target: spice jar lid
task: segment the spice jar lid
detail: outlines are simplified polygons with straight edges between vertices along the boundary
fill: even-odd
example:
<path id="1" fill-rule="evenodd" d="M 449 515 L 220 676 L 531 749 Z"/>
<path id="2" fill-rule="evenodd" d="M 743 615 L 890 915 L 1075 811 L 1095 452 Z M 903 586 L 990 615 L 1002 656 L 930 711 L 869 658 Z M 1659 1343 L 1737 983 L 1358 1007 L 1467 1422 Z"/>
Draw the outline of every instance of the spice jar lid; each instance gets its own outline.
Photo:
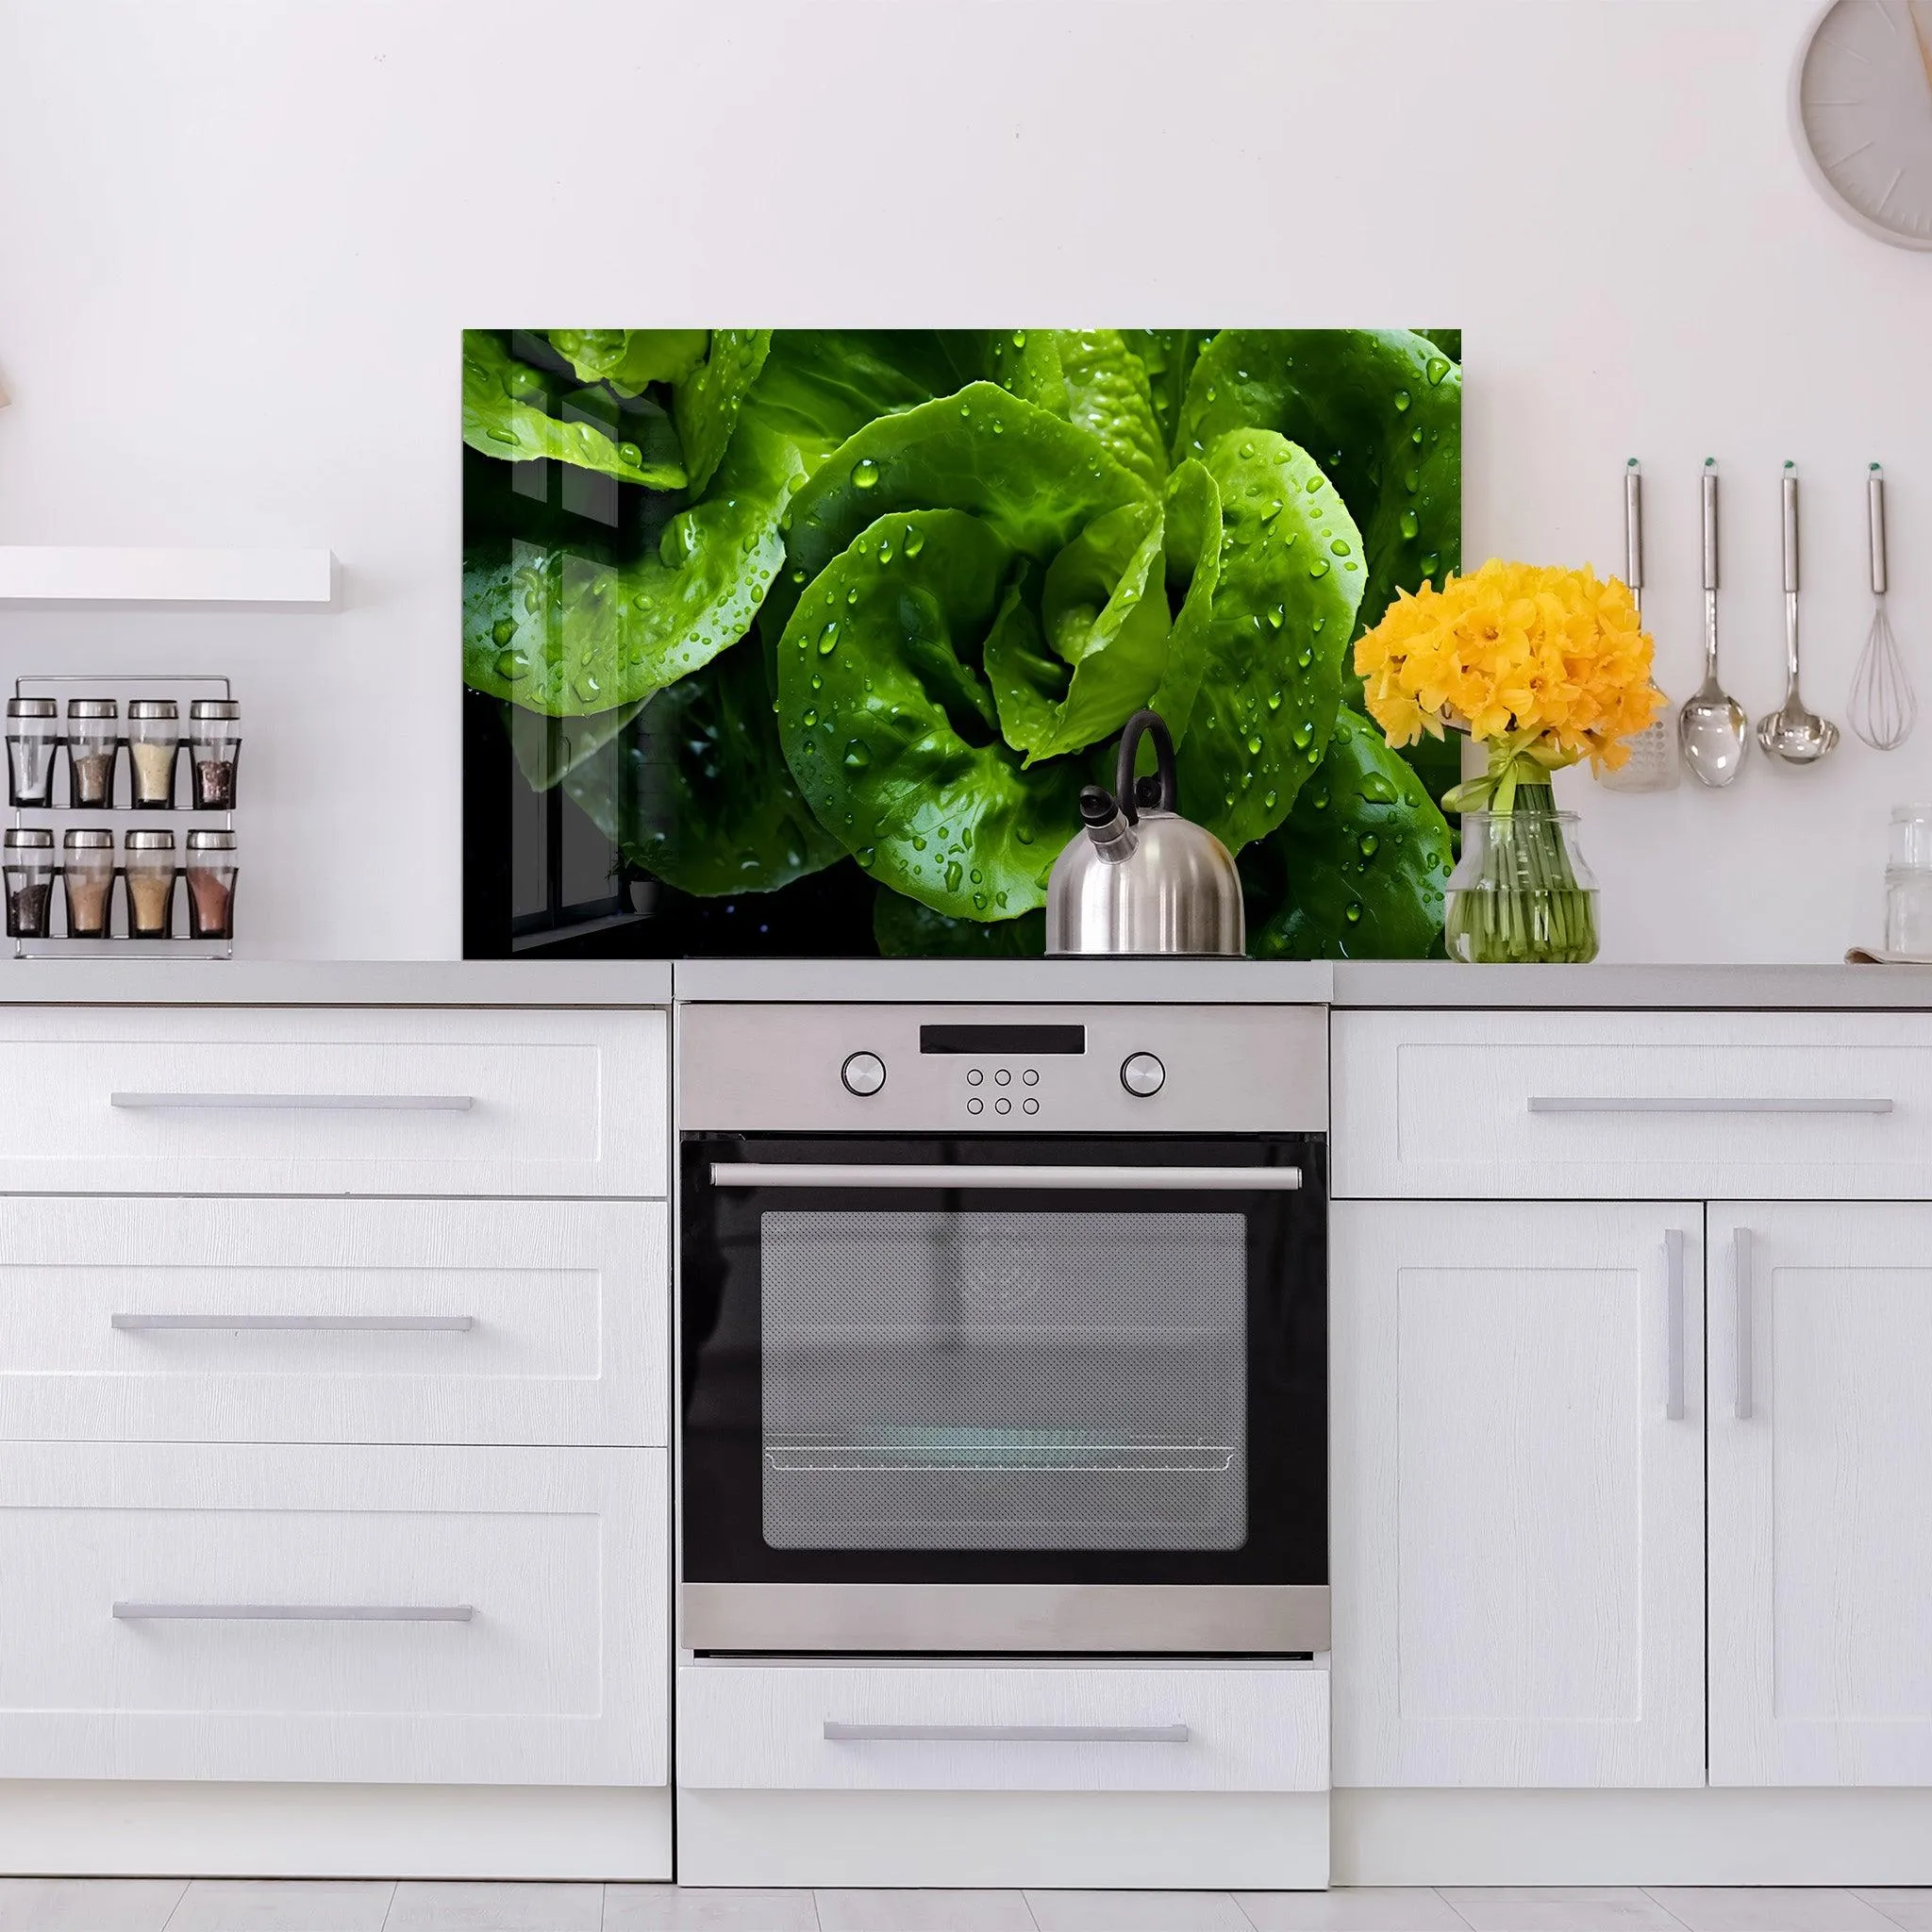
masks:
<path id="1" fill-rule="evenodd" d="M 14 827 L 5 830 L 4 844 L 7 849 L 47 849 L 53 846 L 53 835 L 50 829 L 39 827 Z"/>
<path id="2" fill-rule="evenodd" d="M 130 701 L 128 707 L 129 719 L 163 719 L 177 718 L 179 714 L 177 702 L 172 699 L 152 699 L 140 698 Z"/>
<path id="3" fill-rule="evenodd" d="M 64 835 L 63 844 L 67 850 L 111 850 L 114 843 L 113 831 L 100 828 L 83 827 L 68 829 Z"/>
<path id="4" fill-rule="evenodd" d="M 234 720 L 239 718 L 241 708 L 238 702 L 231 699 L 197 699 L 191 702 L 190 717 L 196 720 Z"/>
<path id="5" fill-rule="evenodd" d="M 205 830 L 198 829 L 188 832 L 187 844 L 189 852 L 207 851 L 234 851 L 237 847 L 237 836 L 232 830 L 215 829 Z"/>
<path id="6" fill-rule="evenodd" d="M 128 851 L 174 851 L 175 844 L 174 831 L 166 829 L 142 829 L 128 831 L 125 836 L 125 848 Z"/>
<path id="7" fill-rule="evenodd" d="M 70 719 L 118 719 L 119 713 L 118 701 L 111 699 L 87 698 L 75 698 L 68 702 L 67 714 Z"/>
<path id="8" fill-rule="evenodd" d="M 26 698 L 16 697 L 8 701 L 7 712 L 8 718 L 53 718 L 58 715 L 58 702 L 50 698 L 36 697 Z"/>

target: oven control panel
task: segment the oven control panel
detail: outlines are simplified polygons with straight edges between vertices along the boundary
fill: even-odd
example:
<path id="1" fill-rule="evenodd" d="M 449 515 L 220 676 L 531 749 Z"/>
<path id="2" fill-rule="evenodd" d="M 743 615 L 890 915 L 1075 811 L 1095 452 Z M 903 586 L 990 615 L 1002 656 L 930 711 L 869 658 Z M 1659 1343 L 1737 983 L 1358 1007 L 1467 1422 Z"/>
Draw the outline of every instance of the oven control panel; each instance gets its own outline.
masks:
<path id="1" fill-rule="evenodd" d="M 1324 1131 L 1327 1124 L 1327 1028 L 1322 1008 L 1302 1007 L 922 1007 L 877 1004 L 807 1005 L 719 1003 L 687 1006 L 679 1011 L 680 1117 L 692 1130 L 867 1131 Z"/>

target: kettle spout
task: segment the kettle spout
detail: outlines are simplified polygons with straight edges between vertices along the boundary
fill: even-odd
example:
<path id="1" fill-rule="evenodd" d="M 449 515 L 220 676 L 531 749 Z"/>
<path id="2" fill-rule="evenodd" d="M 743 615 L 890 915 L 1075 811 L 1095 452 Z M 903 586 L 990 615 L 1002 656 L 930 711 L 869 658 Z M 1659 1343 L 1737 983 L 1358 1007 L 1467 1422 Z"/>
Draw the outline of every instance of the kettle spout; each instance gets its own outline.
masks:
<path id="1" fill-rule="evenodd" d="M 1139 839 L 1135 826 L 1121 811 L 1113 796 L 1101 787 L 1088 785 L 1079 795 L 1079 809 L 1088 835 L 1100 858 L 1108 863 L 1120 863 L 1130 858 L 1139 846 Z"/>

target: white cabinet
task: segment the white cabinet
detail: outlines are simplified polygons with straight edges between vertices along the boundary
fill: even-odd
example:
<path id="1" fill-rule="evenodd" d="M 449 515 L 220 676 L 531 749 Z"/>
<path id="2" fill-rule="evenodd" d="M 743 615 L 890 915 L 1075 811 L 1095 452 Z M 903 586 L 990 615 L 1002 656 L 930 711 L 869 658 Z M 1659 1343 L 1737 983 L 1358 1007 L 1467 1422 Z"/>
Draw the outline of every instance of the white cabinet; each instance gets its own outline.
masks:
<path id="1" fill-rule="evenodd" d="M 1333 1209 L 1331 1274 L 1335 1783 L 1339 1786 L 1683 1786 L 1705 1776 L 1703 1208 L 1692 1204 L 1340 1203 Z"/>
<path id="2" fill-rule="evenodd" d="M 1932 1785 L 1932 1205 L 1740 1205 L 1711 1207 L 1710 1427 L 1710 1783 L 1733 1786 Z"/>
<path id="3" fill-rule="evenodd" d="M 10 1445 L 0 1469 L 0 1778 L 274 1779 L 377 1783 L 662 1785 L 668 1778 L 668 1470 L 665 1451 L 81 1444 Z"/>

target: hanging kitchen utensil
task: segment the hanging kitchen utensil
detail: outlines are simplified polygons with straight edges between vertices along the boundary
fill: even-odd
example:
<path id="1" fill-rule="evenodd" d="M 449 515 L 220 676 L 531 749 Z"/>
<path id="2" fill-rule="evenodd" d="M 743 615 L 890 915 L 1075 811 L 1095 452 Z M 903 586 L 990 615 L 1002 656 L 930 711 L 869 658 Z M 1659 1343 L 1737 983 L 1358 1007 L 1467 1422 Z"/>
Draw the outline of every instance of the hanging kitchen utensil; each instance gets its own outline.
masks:
<path id="1" fill-rule="evenodd" d="M 1705 677 L 1698 691 L 1681 708 L 1677 722 L 1678 741 L 1685 763 L 1698 782 L 1712 789 L 1727 786 L 1740 774 L 1749 744 L 1749 721 L 1743 708 L 1722 688 L 1718 680 L 1718 603 L 1719 571 L 1718 482 L 1714 458 L 1707 458 L 1701 483 L 1705 629 Z"/>
<path id="2" fill-rule="evenodd" d="M 1757 732 L 1759 746 L 1767 755 L 1799 766 L 1813 764 L 1826 756 L 1838 745 L 1840 735 L 1837 725 L 1807 709 L 1800 693 L 1798 488 L 1794 463 L 1786 461 L 1782 486 L 1783 512 L 1783 572 L 1785 595 L 1788 684 L 1784 707 L 1757 721 Z"/>
<path id="3" fill-rule="evenodd" d="M 1890 751 L 1903 743 L 1916 724 L 1917 701 L 1907 666 L 1889 622 L 1886 602 L 1888 585 L 1884 508 L 1884 484 L 1881 465 L 1873 462 L 1868 476 L 1868 509 L 1871 572 L 1874 607 L 1871 628 L 1853 680 L 1848 701 L 1848 720 L 1858 738 L 1877 751 Z"/>
<path id="4" fill-rule="evenodd" d="M 1670 706 L 1652 675 L 1651 686 L 1660 702 L 1652 723 L 1629 741 L 1629 757 L 1619 769 L 1598 771 L 1598 781 L 1611 791 L 1633 792 L 1657 791 L 1675 788 L 1679 781 L 1676 745 L 1670 723 Z M 1641 470 L 1634 456 L 1626 465 L 1624 485 L 1626 550 L 1625 578 L 1641 619 L 1643 573 Z"/>
<path id="5" fill-rule="evenodd" d="M 1221 841 L 1205 828 L 1177 815 L 1174 750 L 1169 728 L 1158 713 L 1143 709 L 1128 720 L 1121 738 L 1115 794 L 1091 785 L 1079 794 L 1084 831 L 1068 842 L 1053 868 L 1048 887 L 1046 949 L 1048 954 L 1241 956 L 1244 950 L 1243 899 L 1235 861 Z M 1158 775 L 1136 781 L 1135 758 L 1142 734 L 1152 734 L 1157 755 Z"/>

